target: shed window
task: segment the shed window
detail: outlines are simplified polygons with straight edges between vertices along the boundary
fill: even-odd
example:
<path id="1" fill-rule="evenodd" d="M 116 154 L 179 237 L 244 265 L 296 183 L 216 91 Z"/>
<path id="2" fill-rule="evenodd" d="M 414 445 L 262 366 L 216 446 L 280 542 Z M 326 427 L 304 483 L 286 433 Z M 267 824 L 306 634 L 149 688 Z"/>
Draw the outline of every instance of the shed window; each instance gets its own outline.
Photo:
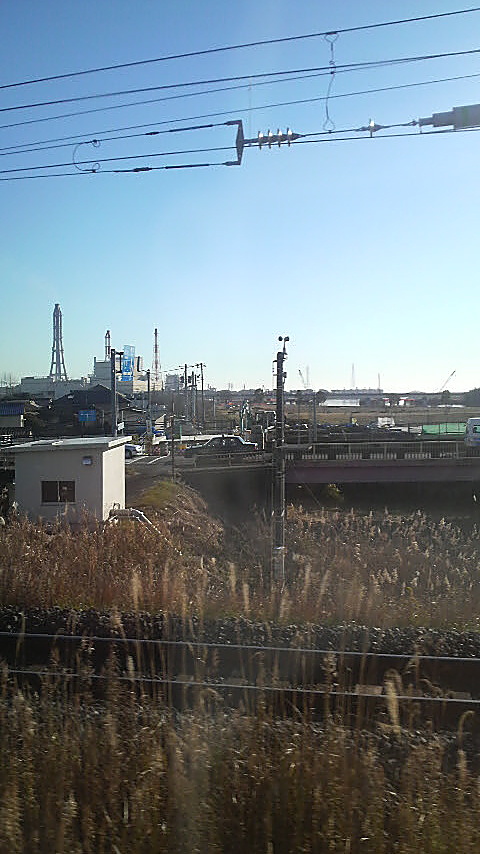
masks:
<path id="1" fill-rule="evenodd" d="M 75 502 L 75 481 L 42 481 L 41 485 L 42 491 L 42 503 L 71 503 Z"/>

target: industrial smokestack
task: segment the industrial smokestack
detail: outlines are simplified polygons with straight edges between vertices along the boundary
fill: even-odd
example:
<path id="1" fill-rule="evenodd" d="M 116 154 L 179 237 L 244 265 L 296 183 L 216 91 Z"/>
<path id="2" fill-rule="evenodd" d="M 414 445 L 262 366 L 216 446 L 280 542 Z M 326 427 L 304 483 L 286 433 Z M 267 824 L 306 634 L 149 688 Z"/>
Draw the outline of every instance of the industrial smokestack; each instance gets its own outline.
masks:
<path id="1" fill-rule="evenodd" d="M 105 361 L 109 361 L 111 354 L 111 343 L 110 330 L 107 330 L 105 336 Z"/>

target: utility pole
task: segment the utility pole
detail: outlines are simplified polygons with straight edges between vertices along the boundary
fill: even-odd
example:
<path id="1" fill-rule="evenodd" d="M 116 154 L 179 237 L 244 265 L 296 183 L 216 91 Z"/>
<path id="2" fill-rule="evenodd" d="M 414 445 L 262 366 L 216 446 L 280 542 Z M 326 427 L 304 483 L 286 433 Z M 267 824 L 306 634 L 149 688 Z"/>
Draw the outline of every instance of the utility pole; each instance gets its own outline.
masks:
<path id="1" fill-rule="evenodd" d="M 111 347 L 110 354 L 110 358 L 111 366 L 110 370 L 111 378 L 111 429 L 113 438 L 117 436 L 117 387 L 116 364 L 116 350 Z"/>
<path id="2" fill-rule="evenodd" d="M 193 369 L 192 372 L 189 376 L 189 382 L 191 387 L 190 402 L 190 419 L 193 425 L 197 425 L 197 391 L 196 374 Z"/>
<path id="3" fill-rule="evenodd" d="M 175 435 L 174 437 L 175 429 L 175 415 L 174 396 L 172 393 L 171 412 L 171 469 L 172 481 L 175 481 Z"/>
<path id="4" fill-rule="evenodd" d="M 273 454 L 273 545 L 272 565 L 273 576 L 276 581 L 280 581 L 283 585 L 285 581 L 285 468 L 284 445 L 284 382 L 286 375 L 284 371 L 284 362 L 287 356 L 286 349 L 286 344 L 289 340 L 288 335 L 282 339 L 281 335 L 278 340 L 283 342 L 283 348 L 277 352 L 276 363 L 276 417 L 275 444 Z"/>
<path id="5" fill-rule="evenodd" d="M 187 373 L 188 367 L 186 363 L 184 365 L 184 413 L 185 419 L 188 419 L 188 378 Z"/>
<path id="6" fill-rule="evenodd" d="M 203 370 L 206 365 L 202 362 L 198 363 L 195 367 L 200 369 L 201 391 L 201 411 L 202 427 L 205 428 L 205 411 L 204 388 L 204 375 Z"/>
<path id="7" fill-rule="evenodd" d="M 151 375 L 150 370 L 147 370 L 147 401 L 146 424 L 146 449 L 149 454 L 152 454 L 153 438 L 151 410 Z"/>

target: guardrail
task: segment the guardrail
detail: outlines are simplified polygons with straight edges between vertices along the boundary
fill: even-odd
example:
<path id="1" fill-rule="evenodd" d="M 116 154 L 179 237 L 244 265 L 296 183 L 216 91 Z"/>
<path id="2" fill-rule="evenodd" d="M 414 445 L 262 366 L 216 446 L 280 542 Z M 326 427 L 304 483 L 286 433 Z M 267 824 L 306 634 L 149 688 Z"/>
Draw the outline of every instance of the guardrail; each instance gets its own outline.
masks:
<path id="1" fill-rule="evenodd" d="M 302 460 L 329 461 L 377 460 L 381 461 L 461 459 L 480 458 L 480 448 L 468 448 L 462 441 L 435 441 L 401 442 L 397 441 L 385 442 L 340 442 L 316 443 L 304 446 L 299 445 L 292 447 L 285 446 L 285 460 L 293 462 Z"/>
<path id="2" fill-rule="evenodd" d="M 266 454 L 262 451 L 254 451 L 250 452 L 219 453 L 213 454 L 198 454 L 186 459 L 197 467 L 218 465 L 230 467 L 242 465 L 246 463 L 264 463 L 266 460 Z"/>

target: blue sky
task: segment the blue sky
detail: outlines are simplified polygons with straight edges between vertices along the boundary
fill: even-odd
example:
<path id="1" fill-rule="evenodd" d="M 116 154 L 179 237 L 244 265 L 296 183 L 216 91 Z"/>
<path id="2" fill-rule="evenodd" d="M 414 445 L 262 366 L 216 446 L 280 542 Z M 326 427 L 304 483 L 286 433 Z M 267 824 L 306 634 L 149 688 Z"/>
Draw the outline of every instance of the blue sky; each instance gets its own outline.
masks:
<path id="1" fill-rule="evenodd" d="M 101 359 L 107 327 L 117 349 L 129 342 L 151 365 L 154 327 L 158 327 L 162 367 L 172 369 L 183 363 L 206 362 L 206 382 L 218 387 L 271 386 L 277 335 L 290 335 L 287 386 L 300 387 L 299 368 L 316 388 L 348 388 L 354 364 L 357 386 L 381 386 L 390 390 L 437 390 L 453 370 L 451 391 L 480 386 L 477 351 L 479 168 L 476 132 L 386 139 L 381 136 L 318 144 L 245 151 L 242 167 L 115 174 L 79 174 L 71 160 L 147 155 L 121 164 L 125 167 L 234 158 L 234 150 L 153 159 L 154 152 L 233 145 L 235 131 L 232 127 L 103 142 L 97 149 L 84 145 L 7 156 L 5 148 L 83 134 L 86 140 L 122 128 L 144 125 L 156 129 L 242 118 L 246 135 L 289 127 L 301 133 L 322 132 L 326 119 L 324 100 L 273 107 L 267 105 L 325 97 L 329 75 L 256 86 L 254 74 L 330 65 L 330 46 L 323 37 L 154 64 L 2 90 L 0 120 L 0 170 L 67 163 L 47 178 L 1 181 L 3 222 L 0 234 L 0 293 L 1 297 L 0 376 L 46 375 L 49 371 L 54 303 L 62 307 L 66 367 L 70 377 L 86 376 L 92 369 L 94 355 Z M 277 0 L 230 2 L 179 0 L 82 0 L 20 0 L 0 5 L 0 84 L 238 43 L 296 35 L 467 8 L 473 4 L 443 0 L 339 0 L 335 3 Z M 480 54 L 335 74 L 328 111 L 336 131 L 376 123 L 393 124 L 480 101 Z M 430 21 L 339 35 L 333 48 L 336 65 L 479 48 L 480 12 Z M 193 96 L 191 88 L 17 110 L 5 108 L 100 93 L 251 74 L 243 88 Z M 346 93 L 474 74 L 468 79 L 346 97 Z M 108 110 L 112 105 L 181 93 L 189 97 Z M 60 114 L 97 109 L 94 113 L 53 119 Z M 226 115 L 200 121 L 191 118 L 219 112 Z M 76 173 L 68 177 L 51 177 L 57 171 Z"/>

